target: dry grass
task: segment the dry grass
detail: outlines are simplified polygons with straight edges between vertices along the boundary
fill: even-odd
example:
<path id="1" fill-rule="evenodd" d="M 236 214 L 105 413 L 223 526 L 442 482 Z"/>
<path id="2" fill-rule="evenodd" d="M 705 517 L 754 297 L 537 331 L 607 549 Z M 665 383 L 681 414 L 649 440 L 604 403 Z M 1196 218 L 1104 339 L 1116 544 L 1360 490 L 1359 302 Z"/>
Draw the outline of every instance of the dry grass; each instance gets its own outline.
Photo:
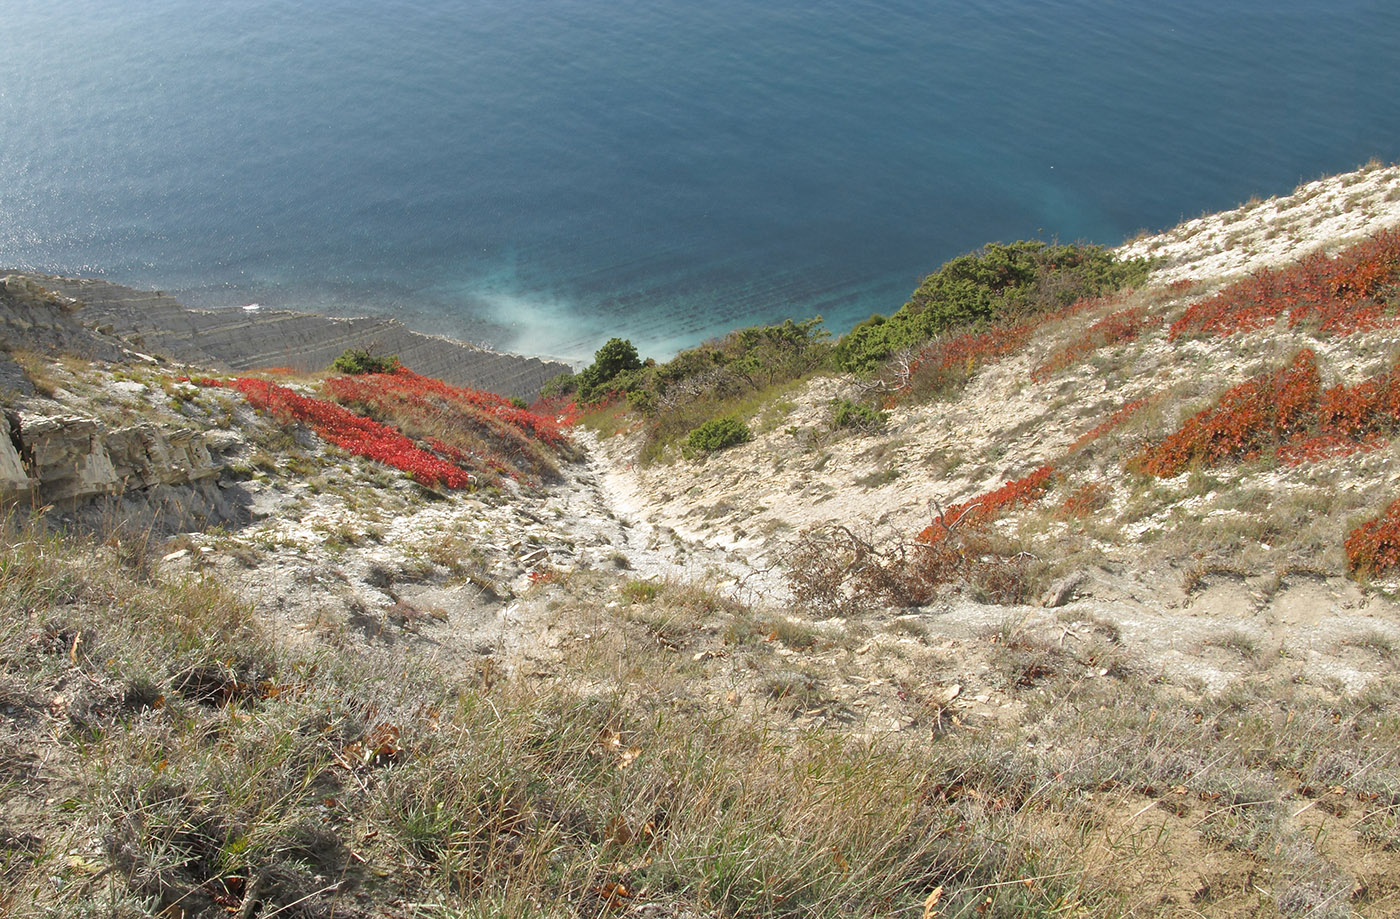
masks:
<path id="1" fill-rule="evenodd" d="M 93 562 L 110 551 L 11 526 L 0 549 L 0 702 L 10 710 L 0 745 L 0 865 L 9 915 L 351 916 L 398 913 L 410 901 L 422 914 L 464 916 L 917 916 L 938 888 L 940 916 L 1188 915 L 1237 898 L 1190 867 L 1199 857 L 1261 879 L 1257 907 L 1293 910 L 1335 903 L 1375 917 L 1396 906 L 1393 875 L 1339 861 L 1340 841 L 1382 854 L 1366 864 L 1395 867 L 1399 722 L 1386 694 L 1345 701 L 1266 693 L 1191 700 L 1134 679 L 1111 638 L 1071 652 L 1009 626 L 990 635 L 991 665 L 1027 708 L 1019 726 L 941 724 L 931 739 L 874 741 L 832 728 L 803 732 L 790 719 L 816 710 L 840 716 L 843 672 L 824 663 L 826 644 L 795 622 L 774 639 L 781 616 L 748 609 L 697 585 L 621 581 L 619 607 L 600 607 L 605 574 L 575 575 L 554 586 L 561 617 L 581 616 L 594 640 L 573 644 L 551 671 L 485 672 L 465 685 L 403 652 L 348 647 L 289 654 L 259 629 L 257 612 L 208 582 L 147 577 L 136 556 L 104 568 Z M 708 689 L 705 667 L 747 676 L 759 708 L 739 707 Z M 804 664 L 762 665 L 779 645 L 807 658 Z M 746 624 L 757 645 L 728 643 Z"/>

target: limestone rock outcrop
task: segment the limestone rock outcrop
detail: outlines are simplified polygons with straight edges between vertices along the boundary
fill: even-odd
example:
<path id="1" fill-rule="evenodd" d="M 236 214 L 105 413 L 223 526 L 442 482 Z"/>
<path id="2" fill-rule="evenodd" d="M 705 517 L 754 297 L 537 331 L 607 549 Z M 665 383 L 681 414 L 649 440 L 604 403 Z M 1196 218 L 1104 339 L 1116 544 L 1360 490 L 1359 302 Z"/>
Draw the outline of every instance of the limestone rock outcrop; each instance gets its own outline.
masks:
<path id="1" fill-rule="evenodd" d="M 19 415 L 18 446 L 15 459 L 21 460 L 20 473 L 27 471 L 24 487 L 10 487 L 14 493 L 37 486 L 37 499 L 45 503 L 74 502 L 97 496 L 122 494 L 130 490 L 192 483 L 218 475 L 219 470 L 200 434 L 186 430 L 167 431 L 150 424 L 109 430 L 97 419 L 74 416 L 49 416 L 26 413 Z M 0 446 L 0 475 L 6 483 L 19 480 L 5 476 L 6 463 Z"/>
<path id="2" fill-rule="evenodd" d="M 30 493 L 35 482 L 30 476 L 19 453 L 17 434 L 13 426 L 18 423 L 18 418 L 12 419 L 8 416 L 0 416 L 0 424 L 4 425 L 0 433 L 0 500 L 11 500 Z"/>
<path id="3" fill-rule="evenodd" d="M 124 350 L 121 343 L 85 325 L 80 305 L 74 298 L 53 291 L 32 276 L 0 273 L 0 345 L 36 351 L 77 355 L 91 359 L 114 361 L 124 359 Z"/>

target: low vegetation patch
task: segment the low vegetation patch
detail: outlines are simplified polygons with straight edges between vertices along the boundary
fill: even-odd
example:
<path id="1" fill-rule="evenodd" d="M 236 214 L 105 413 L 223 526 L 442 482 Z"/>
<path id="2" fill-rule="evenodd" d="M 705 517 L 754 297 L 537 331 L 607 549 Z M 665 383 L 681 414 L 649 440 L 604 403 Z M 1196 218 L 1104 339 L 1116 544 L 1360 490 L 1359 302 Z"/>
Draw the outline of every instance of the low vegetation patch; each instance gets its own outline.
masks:
<path id="1" fill-rule="evenodd" d="M 557 416 L 536 413 L 495 394 L 448 384 L 401 367 L 390 373 L 377 373 L 331 378 L 325 387 L 338 402 L 358 409 L 423 442 L 453 462 L 480 475 L 503 473 L 516 478 L 558 478 L 554 457 L 559 451 L 571 456 L 571 446 Z"/>
<path id="2" fill-rule="evenodd" d="M 1022 478 L 1006 482 L 1001 486 L 980 496 L 954 505 L 936 515 L 934 522 L 919 533 L 917 540 L 922 544 L 933 545 L 943 541 L 955 528 L 969 524 L 982 525 L 992 520 L 1009 508 L 1036 500 L 1044 493 L 1055 473 L 1054 465 L 1044 465 Z"/>
<path id="3" fill-rule="evenodd" d="M 1070 445 L 1068 452 L 1075 453 L 1117 428 L 1135 415 L 1142 409 L 1154 401 L 1151 397 L 1144 397 L 1128 401 L 1114 411 L 1109 417 L 1081 435 Z"/>
<path id="4" fill-rule="evenodd" d="M 1135 341 L 1145 332 L 1162 324 L 1162 317 L 1149 314 L 1143 305 L 1134 305 L 1116 311 L 1092 324 L 1083 335 L 1055 352 L 1032 372 L 1032 378 L 1040 383 L 1057 373 L 1081 362 L 1095 351 L 1103 348 Z"/>
<path id="5" fill-rule="evenodd" d="M 236 389 L 255 407 L 266 411 L 283 424 L 306 423 L 324 440 L 347 451 L 402 470 L 425 486 L 458 489 L 494 480 L 502 475 L 521 479 L 558 478 L 557 456 L 572 457 L 575 453 L 563 429 L 570 416 L 542 414 L 526 409 L 503 397 L 425 377 L 397 364 L 389 372 L 380 372 L 348 351 L 340 360 L 363 368 L 358 373 L 329 379 L 324 385 L 336 402 L 309 396 L 262 378 L 200 379 L 201 385 Z"/>
<path id="6" fill-rule="evenodd" d="M 225 387 L 237 390 L 255 407 L 266 411 L 283 424 L 297 422 L 307 424 L 324 440 L 351 453 L 381 462 L 408 473 L 416 480 L 431 487 L 462 488 L 472 484 L 473 476 L 456 463 L 438 456 L 419 446 L 399 431 L 358 414 L 332 402 L 307 396 L 262 379 L 244 377 L 232 380 L 202 379 L 200 385 Z"/>
<path id="7" fill-rule="evenodd" d="M 697 666 L 669 642 L 572 655 L 560 665 L 590 677 L 589 688 L 486 669 L 477 681 L 448 676 L 409 655 L 352 646 L 293 653 L 274 644 L 254 610 L 205 581 L 152 578 L 138 568 L 102 563 L 98 547 L 12 530 L 0 543 L 0 658 L 5 704 L 17 712 L 0 741 L 5 776 L 0 803 L 13 818 L 0 840 L 0 906 L 18 919 L 48 915 L 355 916 L 391 913 L 405 901 L 429 915 L 594 917 L 627 913 L 743 917 L 957 915 L 1133 915 L 1137 892 L 1117 876 L 1145 856 L 1134 846 L 1085 855 L 1104 814 L 1190 797 L 1191 819 L 1233 841 L 1235 831 L 1265 861 L 1284 838 L 1270 823 L 1245 832 L 1231 819 L 1283 794 L 1272 776 L 1303 773 L 1360 801 L 1348 818 L 1387 838 L 1375 789 L 1384 787 L 1395 749 L 1375 711 L 1329 709 L 1325 718 L 1209 703 L 1183 710 L 1134 692 L 1073 697 L 1071 673 L 1107 663 L 1097 648 L 1071 653 L 1010 633 L 994 659 L 1013 691 L 1042 691 L 1047 730 L 1033 747 L 1018 730 L 959 732 L 953 721 L 918 744 L 882 743 L 823 732 L 779 731 L 676 681 Z M 773 720 L 836 708 L 828 674 L 803 665 L 774 669 L 754 684 Z M 1220 796 L 1246 761 L 1258 774 L 1247 806 Z M 1345 751 L 1371 766 L 1355 777 L 1314 750 Z M 775 639 L 800 653 L 815 642 L 795 632 Z"/>
<path id="8" fill-rule="evenodd" d="M 690 432 L 687 438 L 687 446 L 691 451 L 703 453 L 715 451 L 747 442 L 752 436 L 748 426 L 734 417 L 724 417 L 708 421 Z"/>
<path id="9" fill-rule="evenodd" d="M 1282 267 L 1259 271 L 1189 308 L 1170 328 L 1171 339 L 1187 336 L 1223 336 L 1262 329 L 1285 317 L 1290 328 L 1311 327 L 1324 334 L 1343 335 L 1394 325 L 1400 302 L 1400 229 L 1389 229 L 1332 257 L 1318 252 Z"/>
<path id="10" fill-rule="evenodd" d="M 661 459 L 667 449 L 707 422 L 726 416 L 747 418 L 814 373 L 831 369 L 868 373 L 884 367 L 886 390 L 917 400 L 958 390 L 982 365 L 1021 349 L 1034 331 L 1047 322 L 1099 304 L 1091 298 L 1139 281 L 1146 275 L 1147 261 L 1119 262 L 1101 247 L 1020 242 L 1011 245 L 989 244 L 979 252 L 950 261 L 923 281 L 907 305 L 890 317 L 874 316 L 841 338 L 833 349 L 819 318 L 742 329 L 688 351 L 663 364 L 640 360 L 630 342 L 614 338 L 595 354 L 595 362 L 578 375 L 564 375 L 548 384 L 544 393 L 553 397 L 573 393 L 594 404 L 625 396 L 629 410 L 641 418 L 646 437 L 641 456 L 644 463 Z M 834 426 L 871 427 L 875 417 L 837 408 Z"/>
<path id="11" fill-rule="evenodd" d="M 1049 245 L 1036 241 L 1022 241 L 1007 245 L 990 242 L 979 251 L 953 259 L 922 280 L 908 302 L 889 318 L 877 315 L 857 326 L 839 342 L 834 356 L 840 369 L 860 373 L 873 372 L 901 350 L 918 347 L 937 336 L 980 323 L 1015 321 L 1030 315 L 1062 309 L 1086 297 L 1093 297 L 1136 284 L 1145 278 L 1149 265 L 1143 260 L 1120 262 L 1102 247 L 1081 245 Z"/>
<path id="12" fill-rule="evenodd" d="M 709 444 L 721 429 L 704 427 L 710 422 L 731 421 L 741 423 L 793 386 L 826 366 L 831 348 L 819 317 L 803 321 L 741 329 L 682 353 L 662 365 L 650 360 L 635 363 L 628 358 L 630 342 L 610 343 L 598 352 L 594 363 L 576 377 L 559 379 L 546 388 L 548 392 L 592 394 L 581 419 L 586 424 L 598 423 L 610 431 L 625 429 L 635 422 L 644 433 L 643 462 L 657 461 L 678 443 L 690 450 L 712 449 L 689 442 L 694 431 L 705 430 L 700 437 Z M 596 377 L 609 379 L 605 386 L 584 386 L 583 382 Z M 733 424 L 725 422 L 726 436 L 735 436 Z M 630 422 L 620 416 L 625 412 L 635 420 Z"/>
<path id="13" fill-rule="evenodd" d="M 1400 499 L 1390 504 L 1380 516 L 1364 523 L 1349 534 L 1344 544 L 1348 568 L 1354 575 L 1365 578 L 1385 573 L 1400 565 Z"/>
<path id="14" fill-rule="evenodd" d="M 1342 384 L 1322 390 L 1314 352 L 1305 348 L 1284 368 L 1241 383 L 1222 394 L 1214 405 L 1195 414 L 1163 442 L 1145 448 L 1130 462 L 1131 467 L 1155 476 L 1172 477 L 1195 465 L 1206 467 L 1256 457 L 1269 450 L 1275 450 L 1279 459 L 1291 465 L 1333 459 L 1360 451 L 1378 449 L 1400 426 L 1400 370 L 1393 368 L 1353 386 Z"/>
<path id="15" fill-rule="evenodd" d="M 392 373 L 400 369 L 401 365 L 397 355 L 375 355 L 365 349 L 349 348 L 331 364 L 330 370 L 335 373 L 351 375 Z"/>
<path id="16" fill-rule="evenodd" d="M 1303 349 L 1287 366 L 1246 381 L 1227 390 L 1212 406 L 1193 415 L 1174 433 L 1159 444 L 1146 447 L 1131 462 L 1131 466 L 1150 475 L 1170 477 L 1180 474 L 1193 465 L 1212 466 L 1257 456 L 1266 448 L 1276 447 L 1307 431 L 1316 423 L 1320 393 L 1320 378 L 1315 356 L 1311 350 Z"/>
<path id="17" fill-rule="evenodd" d="M 963 590 L 979 601 L 1006 604 L 1028 602 L 1044 584 L 1047 567 L 1023 551 L 1022 547 L 985 527 L 971 522 L 964 530 L 954 526 L 937 540 L 879 544 L 840 525 L 803 531 L 786 561 L 786 578 L 796 606 L 817 616 L 852 616 L 875 609 L 925 606 L 947 589 Z"/>

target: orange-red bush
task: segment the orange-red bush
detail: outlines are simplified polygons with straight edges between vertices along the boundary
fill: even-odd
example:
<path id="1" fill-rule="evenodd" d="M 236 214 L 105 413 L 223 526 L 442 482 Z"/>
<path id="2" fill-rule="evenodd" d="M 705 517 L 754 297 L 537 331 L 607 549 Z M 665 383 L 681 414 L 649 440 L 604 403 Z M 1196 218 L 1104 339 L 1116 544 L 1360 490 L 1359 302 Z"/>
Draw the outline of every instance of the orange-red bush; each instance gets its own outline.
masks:
<path id="1" fill-rule="evenodd" d="M 1111 499 L 1112 493 L 1108 486 L 1101 482 L 1090 482 L 1079 487 L 1062 502 L 1058 510 L 1060 515 L 1066 517 L 1083 518 L 1105 508 Z"/>
<path id="2" fill-rule="evenodd" d="M 556 474 L 548 451 L 540 446 L 561 447 L 568 443 L 562 427 L 568 416 L 547 415 L 521 408 L 495 394 L 449 384 L 420 375 L 402 367 L 390 373 L 356 375 L 333 378 L 325 385 L 338 402 L 360 408 L 393 424 L 407 434 L 423 440 L 458 464 L 485 474 L 503 473 L 511 476 Z"/>
<path id="3" fill-rule="evenodd" d="M 1038 315 L 1016 322 L 1002 322 L 979 330 L 937 339 L 923 346 L 909 359 L 897 386 L 897 393 L 925 397 L 965 383 L 980 368 L 1017 352 L 1024 348 L 1034 333 L 1046 324 L 1101 307 L 1122 295 L 1117 294 L 1107 297 L 1084 299 L 1062 309 Z"/>
<path id="4" fill-rule="evenodd" d="M 968 524 L 977 525 L 991 521 L 1004 510 L 1019 503 L 1028 503 L 1038 498 L 1044 493 L 1055 470 L 1052 465 L 1044 465 L 1023 478 L 1006 482 L 1000 487 L 971 500 L 954 505 L 935 518 L 935 522 L 921 531 L 916 538 L 917 542 L 930 545 L 935 544 L 944 539 L 951 528 Z"/>
<path id="5" fill-rule="evenodd" d="M 1174 477 L 1194 463 L 1210 466 L 1229 461 L 1253 457 L 1267 447 L 1279 445 L 1309 430 L 1316 421 L 1320 396 L 1320 378 L 1315 357 L 1311 350 L 1303 349 L 1288 366 L 1241 383 L 1227 390 L 1213 406 L 1195 414 L 1161 444 L 1146 447 L 1130 463 L 1141 471 L 1159 477 Z"/>
<path id="6" fill-rule="evenodd" d="M 1146 330 L 1159 326 L 1162 321 L 1161 317 L 1151 315 L 1141 306 L 1131 306 L 1113 313 L 1093 323 L 1082 337 L 1057 351 L 1031 373 L 1036 382 L 1041 382 L 1058 372 L 1079 362 L 1098 349 L 1135 340 Z"/>
<path id="7" fill-rule="evenodd" d="M 1068 452 L 1073 453 L 1102 436 L 1123 423 L 1134 414 L 1153 400 L 1153 397 L 1143 397 L 1126 403 L 1114 412 L 1109 418 L 1083 434 L 1070 445 Z"/>
<path id="8" fill-rule="evenodd" d="M 1400 500 L 1396 500 L 1378 517 L 1363 524 L 1348 535 L 1344 545 L 1349 570 L 1356 575 L 1364 577 L 1383 573 L 1400 563 Z"/>
<path id="9" fill-rule="evenodd" d="M 1381 232 L 1331 258 L 1319 252 L 1283 267 L 1261 271 L 1192 306 L 1170 328 L 1171 340 L 1184 335 L 1227 335 L 1264 328 L 1286 315 L 1290 328 L 1303 324 L 1315 324 L 1320 331 L 1343 335 L 1396 324 L 1394 302 L 1400 277 L 1400 228 Z"/>

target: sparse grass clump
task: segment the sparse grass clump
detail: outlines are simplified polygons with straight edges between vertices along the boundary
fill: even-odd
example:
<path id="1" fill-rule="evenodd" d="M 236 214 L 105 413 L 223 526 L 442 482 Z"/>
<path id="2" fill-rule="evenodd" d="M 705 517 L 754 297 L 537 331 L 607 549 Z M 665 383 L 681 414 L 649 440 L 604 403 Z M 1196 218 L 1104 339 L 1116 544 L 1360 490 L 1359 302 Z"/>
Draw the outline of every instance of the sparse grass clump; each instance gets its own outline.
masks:
<path id="1" fill-rule="evenodd" d="M 1399 727 L 1385 696 L 1317 705 L 1304 697 L 1272 700 L 1253 693 L 1197 701 L 1159 692 L 1122 668 L 1114 636 L 1071 643 L 1009 624 L 987 636 L 993 682 L 1023 706 L 1020 726 L 978 720 L 944 699 L 912 742 L 846 735 L 839 723 L 853 716 L 817 630 L 778 615 L 747 610 L 698 585 L 629 581 L 618 586 L 638 602 L 610 612 L 597 603 L 601 573 L 559 583 L 566 601 L 591 604 L 595 642 L 564 642 L 556 675 L 483 666 L 476 675 L 446 674 L 405 647 L 340 645 L 294 653 L 277 646 L 257 610 L 204 581 L 169 578 L 136 546 L 110 550 L 13 527 L 0 542 L 0 704 L 11 710 L 0 736 L 0 805 L 9 821 L 0 840 L 0 906 L 18 919 L 50 915 L 382 915 L 409 901 L 427 915 L 516 916 L 691 915 L 721 917 L 967 916 L 1138 915 L 1167 901 L 1158 880 L 1208 857 L 1225 878 L 1269 869 L 1278 886 L 1260 885 L 1265 905 L 1321 902 L 1339 888 L 1334 833 L 1394 852 Z M 700 680 L 711 670 L 716 680 L 743 679 L 751 712 Z M 721 644 L 724 621 L 762 632 L 740 643 Z M 1363 915 L 1385 915 L 1385 895 L 1351 903 Z M 1356 880 L 1383 892 L 1384 860 Z M 1171 848 L 1131 843 L 1145 833 L 1174 839 Z M 1204 888 L 1191 906 L 1209 914 L 1213 888 Z M 800 728 L 810 718 L 829 719 L 822 730 Z"/>
<path id="2" fill-rule="evenodd" d="M 54 738 L 36 722 L 31 737 L 47 744 L 49 767 L 86 779 L 4 839 L 6 888 L 0 900 L 16 917 L 115 909 L 120 913 L 357 915 L 406 896 L 428 908 L 452 908 L 497 915 L 593 915 L 644 902 L 719 916 L 893 914 L 915 909 L 939 885 L 993 885 L 1030 867 L 1027 850 L 985 856 L 981 835 L 950 831 L 950 815 L 925 801 L 933 766 L 919 757 L 833 738 L 778 742 L 766 728 L 715 710 L 677 718 L 649 691 L 618 687 L 597 693 L 495 678 L 468 692 L 409 660 L 353 651 L 294 658 L 267 644 L 250 609 L 213 588 L 179 581 L 136 587 L 121 574 L 95 580 L 83 546 L 11 539 L 0 557 L 5 629 L 0 661 L 24 675 L 18 688 L 7 675 L 7 699 L 61 713 L 66 727 Z M 773 705 L 796 711 L 826 702 L 814 681 L 772 682 Z M 21 800 L 19 785 L 0 785 L 0 806 Z"/>

